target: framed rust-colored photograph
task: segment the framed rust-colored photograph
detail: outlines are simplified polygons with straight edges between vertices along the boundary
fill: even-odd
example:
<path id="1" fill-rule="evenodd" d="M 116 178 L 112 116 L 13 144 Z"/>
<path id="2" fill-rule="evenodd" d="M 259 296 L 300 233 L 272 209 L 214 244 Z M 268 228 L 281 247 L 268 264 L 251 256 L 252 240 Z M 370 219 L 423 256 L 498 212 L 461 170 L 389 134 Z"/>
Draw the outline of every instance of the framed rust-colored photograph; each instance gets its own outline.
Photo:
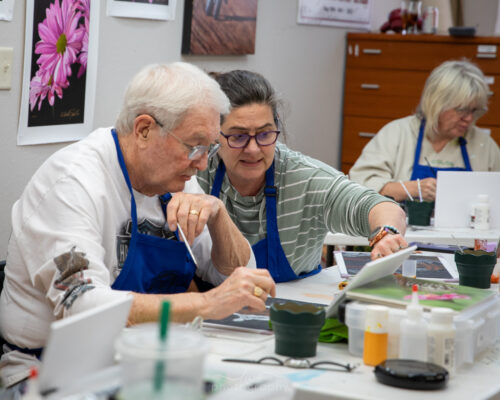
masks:
<path id="1" fill-rule="evenodd" d="M 255 54 L 255 43 L 257 8 L 258 0 L 185 0 L 182 46 L 182 54 L 205 55 L 234 55 Z"/>

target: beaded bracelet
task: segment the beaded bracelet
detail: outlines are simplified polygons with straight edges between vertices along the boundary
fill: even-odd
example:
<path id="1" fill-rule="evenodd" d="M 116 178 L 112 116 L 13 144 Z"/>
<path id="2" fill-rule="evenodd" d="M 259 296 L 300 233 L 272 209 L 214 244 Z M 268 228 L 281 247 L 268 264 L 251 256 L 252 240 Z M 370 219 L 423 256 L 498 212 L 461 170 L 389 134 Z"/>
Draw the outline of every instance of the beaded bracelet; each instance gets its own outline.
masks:
<path id="1" fill-rule="evenodd" d="M 384 237 L 388 234 L 398 234 L 400 233 L 398 229 L 392 226 L 388 225 L 385 225 L 381 227 L 377 227 L 372 233 L 369 238 L 369 246 L 372 247 Z"/>

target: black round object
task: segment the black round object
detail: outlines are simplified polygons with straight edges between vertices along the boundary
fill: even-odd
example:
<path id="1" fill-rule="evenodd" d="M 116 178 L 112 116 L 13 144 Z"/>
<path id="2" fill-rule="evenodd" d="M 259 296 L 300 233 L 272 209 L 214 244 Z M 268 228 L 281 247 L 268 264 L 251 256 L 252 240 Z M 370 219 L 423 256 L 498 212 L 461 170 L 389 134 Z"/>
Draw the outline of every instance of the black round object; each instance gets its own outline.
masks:
<path id="1" fill-rule="evenodd" d="M 387 385 L 410 389 L 423 390 L 434 390 L 444 388 L 449 376 L 448 371 L 444 368 L 435 364 L 415 360 L 397 359 L 388 359 L 377 365 L 374 370 L 375 376 L 379 382 Z"/>

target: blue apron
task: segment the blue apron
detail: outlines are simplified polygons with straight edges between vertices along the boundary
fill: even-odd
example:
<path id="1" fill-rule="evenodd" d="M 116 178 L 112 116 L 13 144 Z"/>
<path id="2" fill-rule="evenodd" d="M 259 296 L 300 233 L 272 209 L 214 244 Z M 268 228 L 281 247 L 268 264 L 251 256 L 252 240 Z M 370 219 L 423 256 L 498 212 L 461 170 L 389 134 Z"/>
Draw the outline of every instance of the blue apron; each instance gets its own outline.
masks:
<path id="1" fill-rule="evenodd" d="M 277 222 L 277 189 L 274 185 L 274 163 L 266 172 L 266 185 L 264 189 L 264 193 L 266 201 L 266 211 L 267 233 L 266 237 L 252 246 L 258 268 L 267 268 L 275 282 L 284 282 L 299 279 L 313 275 L 321 271 L 321 265 L 309 272 L 299 275 L 295 274 L 288 261 L 281 245 Z M 211 193 L 215 198 L 219 196 L 226 170 L 222 159 L 219 163 Z"/>
<path id="2" fill-rule="evenodd" d="M 450 168 L 442 168 L 432 167 L 427 165 L 423 165 L 419 164 L 420 157 L 423 139 L 424 137 L 425 119 L 423 119 L 420 125 L 419 135 L 416 148 L 414 161 L 413 170 L 410 180 L 424 179 L 429 177 L 436 178 L 437 171 L 472 171 L 470 164 L 467 150 L 466 145 L 467 141 L 462 137 L 459 138 L 460 145 L 465 168 L 460 168 L 456 167 Z"/>
<path id="3" fill-rule="evenodd" d="M 166 239 L 159 237 L 140 233 L 138 229 L 136 205 L 131 184 L 115 130 L 113 128 L 112 133 L 115 144 L 120 166 L 131 195 L 131 211 L 132 227 L 127 256 L 121 271 L 112 285 L 113 290 L 128 290 L 140 293 L 176 293 L 185 292 L 193 278 L 196 268 L 189 255 L 185 244 L 179 241 Z M 161 205 L 165 216 L 166 214 L 166 204 L 170 198 L 170 194 L 160 196 Z"/>

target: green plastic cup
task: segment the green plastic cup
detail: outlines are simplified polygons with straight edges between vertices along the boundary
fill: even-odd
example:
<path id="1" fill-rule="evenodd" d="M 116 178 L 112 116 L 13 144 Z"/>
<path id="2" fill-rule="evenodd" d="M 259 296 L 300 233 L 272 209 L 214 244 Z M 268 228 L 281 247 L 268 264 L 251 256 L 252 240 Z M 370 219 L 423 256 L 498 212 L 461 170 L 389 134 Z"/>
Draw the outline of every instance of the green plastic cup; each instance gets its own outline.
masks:
<path id="1" fill-rule="evenodd" d="M 432 213 L 434 209 L 434 202 L 430 202 L 424 201 L 423 202 L 417 201 L 409 201 L 405 201 L 405 206 L 408 217 L 408 224 L 411 225 L 426 226 L 430 225 L 430 221 Z"/>
<path id="2" fill-rule="evenodd" d="M 275 303 L 271 306 L 270 313 L 270 318 L 275 336 L 275 352 L 281 355 L 298 358 L 311 357 L 316 355 L 316 349 L 320 331 L 325 321 L 325 312 L 324 308 L 309 304 L 299 304 L 291 301 L 283 303 Z"/>
<path id="3" fill-rule="evenodd" d="M 481 250 L 467 250 L 455 252 L 455 263 L 456 263 L 459 276 L 459 284 L 479 288 L 489 288 L 490 286 L 492 273 L 497 260 L 495 252 L 488 252 Z"/>

